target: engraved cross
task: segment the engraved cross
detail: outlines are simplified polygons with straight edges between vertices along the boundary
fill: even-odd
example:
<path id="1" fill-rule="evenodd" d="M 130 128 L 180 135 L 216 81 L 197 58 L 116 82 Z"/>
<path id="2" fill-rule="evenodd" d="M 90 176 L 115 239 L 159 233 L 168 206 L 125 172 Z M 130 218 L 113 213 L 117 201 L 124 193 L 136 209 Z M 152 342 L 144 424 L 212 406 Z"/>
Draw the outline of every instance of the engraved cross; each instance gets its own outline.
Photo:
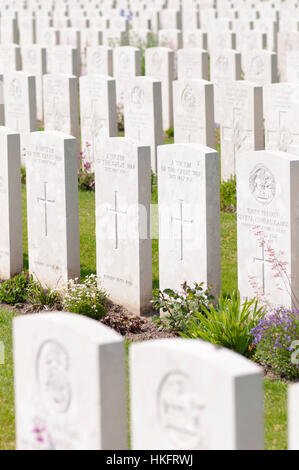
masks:
<path id="1" fill-rule="evenodd" d="M 272 264 L 271 261 L 266 260 L 265 257 L 265 249 L 264 242 L 261 247 L 262 249 L 262 253 L 261 258 L 258 258 L 254 257 L 252 262 L 260 264 L 262 267 L 262 284 L 263 294 L 265 294 L 265 266 L 266 264 L 270 265 Z"/>
<path id="2" fill-rule="evenodd" d="M 115 249 L 118 249 L 118 243 L 119 239 L 118 232 L 118 216 L 121 215 L 125 215 L 128 213 L 125 211 L 120 211 L 118 208 L 118 204 L 117 191 L 114 191 L 114 208 L 112 209 L 108 209 L 108 212 L 114 214 L 115 226 Z"/>
<path id="3" fill-rule="evenodd" d="M 222 131 L 224 140 L 228 140 L 233 143 L 234 165 L 235 168 L 236 153 L 241 149 L 243 145 L 248 139 L 252 134 L 252 130 L 242 129 L 240 125 L 240 109 L 236 108 L 233 108 L 233 121 L 232 126 L 228 127 L 223 126 Z"/>
<path id="4" fill-rule="evenodd" d="M 47 182 L 45 182 L 43 183 L 44 187 L 44 197 L 42 198 L 38 197 L 37 199 L 38 203 L 43 204 L 44 206 L 44 213 L 45 231 L 45 235 L 47 238 L 48 234 L 48 205 L 54 205 L 56 201 L 47 199 Z"/>
<path id="5" fill-rule="evenodd" d="M 180 216 L 179 218 L 171 217 L 171 221 L 179 222 L 180 224 L 180 231 L 181 251 L 181 261 L 183 261 L 184 257 L 184 225 L 185 223 L 192 224 L 193 222 L 193 220 L 188 220 L 184 219 L 183 214 L 183 200 L 180 200 Z"/>

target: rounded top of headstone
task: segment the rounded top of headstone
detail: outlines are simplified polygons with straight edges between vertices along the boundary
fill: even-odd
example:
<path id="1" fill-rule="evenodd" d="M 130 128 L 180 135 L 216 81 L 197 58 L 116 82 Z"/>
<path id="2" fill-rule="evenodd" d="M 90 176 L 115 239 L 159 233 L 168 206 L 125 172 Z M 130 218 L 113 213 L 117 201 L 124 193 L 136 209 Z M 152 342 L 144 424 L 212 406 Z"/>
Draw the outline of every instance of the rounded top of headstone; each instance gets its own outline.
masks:
<path id="1" fill-rule="evenodd" d="M 32 328 L 42 328 L 46 329 L 56 327 L 60 330 L 65 328 L 70 330 L 80 337 L 86 337 L 95 343 L 102 344 L 113 342 L 122 342 L 123 340 L 122 336 L 117 333 L 112 329 L 104 325 L 98 321 L 94 320 L 82 315 L 56 311 L 49 313 L 40 313 L 23 316 L 19 316 L 14 319 L 14 329 L 17 325 L 18 328 L 24 329 L 24 334 L 26 334 L 26 327 L 29 334 Z"/>

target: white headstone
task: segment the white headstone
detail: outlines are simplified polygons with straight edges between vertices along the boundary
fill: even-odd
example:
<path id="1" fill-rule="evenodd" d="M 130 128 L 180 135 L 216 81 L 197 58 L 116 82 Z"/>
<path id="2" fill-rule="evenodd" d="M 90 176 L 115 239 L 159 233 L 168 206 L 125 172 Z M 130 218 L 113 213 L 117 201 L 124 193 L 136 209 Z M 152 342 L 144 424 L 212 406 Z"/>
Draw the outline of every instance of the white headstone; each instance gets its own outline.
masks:
<path id="1" fill-rule="evenodd" d="M 249 49 L 244 56 L 242 64 L 246 80 L 254 82 L 260 85 L 265 85 L 278 82 L 277 58 L 277 54 L 276 53 L 264 50 L 251 50 Z"/>
<path id="2" fill-rule="evenodd" d="M 37 115 L 39 121 L 43 121 L 43 76 L 47 71 L 46 66 L 47 68 L 46 48 L 39 45 L 22 46 L 22 67 L 25 72 L 35 75 L 36 93 Z"/>
<path id="3" fill-rule="evenodd" d="M 162 93 L 161 82 L 149 77 L 136 77 L 127 84 L 124 97 L 124 114 L 125 136 L 134 140 L 140 145 L 151 146 L 151 154 L 152 170 L 156 172 L 157 165 L 156 160 L 157 146 L 163 144 L 163 130 L 162 107 Z"/>
<path id="4" fill-rule="evenodd" d="M 81 31 L 76 29 L 77 28 L 65 28 L 60 30 L 60 34 L 59 39 L 61 45 L 66 45 L 71 46 L 76 49 L 77 49 L 77 65 L 78 75 L 80 75 L 81 71 L 81 59 L 80 55 L 81 47 Z"/>
<path id="5" fill-rule="evenodd" d="M 95 47 L 87 47 L 87 75 L 94 74 L 98 74 L 102 75 L 113 76 L 113 49 L 109 47 L 105 46 L 99 46 Z"/>
<path id="6" fill-rule="evenodd" d="M 263 450 L 263 374 L 261 369 L 252 362 L 233 352 L 199 340 L 166 339 L 133 344 L 130 349 L 130 382 L 132 441 L 132 449 L 196 450 Z"/>
<path id="7" fill-rule="evenodd" d="M 198 79 L 188 79 L 184 80 L 178 80 L 173 83 L 174 119 L 174 133 L 175 143 L 196 143 L 213 148 L 215 147 L 214 118 L 214 101 L 213 84 L 207 81 Z"/>
<path id="8" fill-rule="evenodd" d="M 219 179 L 219 154 L 214 150 L 200 145 L 190 144 L 173 144 L 158 147 L 158 187 L 159 209 L 159 267 L 160 289 L 179 289 L 186 280 L 189 284 L 204 282 L 207 286 L 213 286 L 215 295 L 219 294 L 221 279 L 220 254 L 220 224 Z"/>
<path id="9" fill-rule="evenodd" d="M 113 29 L 109 28 L 111 29 L 103 30 L 102 42 L 103 40 L 103 45 L 108 46 L 113 48 L 121 46 L 128 46 L 129 42 L 129 37 L 128 32 L 124 31 L 121 31 L 117 29 Z"/>
<path id="10" fill-rule="evenodd" d="M 37 131 L 37 117 L 36 94 L 35 76 L 25 72 L 19 71 L 6 74 L 4 81 L 5 122 L 6 126 L 13 130 L 23 133 Z"/>
<path id="11" fill-rule="evenodd" d="M 152 254 L 150 234 L 151 169 L 150 154 L 150 147 L 138 146 L 133 140 L 125 138 L 113 138 L 103 141 L 101 154 L 97 156 L 95 165 L 96 185 L 96 207 L 97 271 L 101 284 L 106 290 L 112 301 L 125 307 L 134 314 L 141 314 L 149 310 L 152 291 Z"/>
<path id="12" fill-rule="evenodd" d="M 296 154 L 299 154 L 299 125 L 297 117 L 299 110 L 299 84 L 295 83 L 279 83 L 264 87 L 264 108 L 265 130 L 265 146 L 267 150 L 274 150 Z"/>
<path id="13" fill-rule="evenodd" d="M 208 40 L 208 46 L 209 50 L 212 54 L 215 50 L 228 49 L 236 49 L 236 33 L 235 33 L 231 31 L 218 31 L 216 30 L 209 33 Z"/>
<path id="14" fill-rule="evenodd" d="M 40 36 L 38 43 L 44 46 L 49 46 L 49 47 L 58 45 L 59 43 L 60 35 L 60 31 L 57 29 L 50 27 L 46 28 L 39 33 L 39 38 Z"/>
<path id="15" fill-rule="evenodd" d="M 174 29 L 163 29 L 159 31 L 159 46 L 169 48 L 175 51 L 182 48 L 183 46 L 182 36 L 182 32 L 180 30 Z"/>
<path id="16" fill-rule="evenodd" d="M 36 42 L 36 19 L 31 15 L 27 15 L 20 18 L 19 18 L 18 22 L 19 40 L 20 44 L 24 45 L 28 45 L 33 44 Z"/>
<path id="17" fill-rule="evenodd" d="M 127 449 L 125 352 L 123 339 L 114 331 L 95 321 L 78 315 L 54 312 L 52 313 L 20 316 L 14 320 L 14 358 L 17 449 L 22 450 L 97 450 Z"/>
<path id="18" fill-rule="evenodd" d="M 299 51 L 291 51 L 286 53 L 287 57 L 286 58 L 286 81 L 289 82 L 298 82 L 299 80 Z"/>
<path id="19" fill-rule="evenodd" d="M 79 137 L 79 107 L 78 84 L 78 78 L 71 75 L 59 74 L 49 74 L 44 76 L 44 130 L 54 130 L 69 134 L 75 137 Z"/>
<path id="20" fill-rule="evenodd" d="M 116 79 L 117 101 L 118 104 L 123 105 L 124 103 L 124 97 L 125 91 L 134 77 L 141 75 L 141 58 L 139 49 L 129 46 L 123 46 L 114 48 L 113 53 L 113 64 L 114 78 Z"/>
<path id="21" fill-rule="evenodd" d="M 183 34 L 183 44 L 184 48 L 197 48 L 205 50 L 209 49 L 208 48 L 208 36 L 206 32 L 200 30 L 184 29 Z"/>
<path id="22" fill-rule="evenodd" d="M 117 122 L 116 97 L 116 87 L 114 79 L 100 75 L 88 75 L 80 78 L 80 112 L 81 134 L 81 146 L 84 156 L 84 160 L 90 162 L 93 167 L 97 155 L 99 155 L 101 142 L 104 137 L 117 137 L 118 133 Z"/>
<path id="23" fill-rule="evenodd" d="M 0 130 L 0 209 L 2 222 L 0 233 L 0 280 L 8 279 L 21 272 L 23 265 L 22 215 L 21 179 L 20 144 L 20 135 L 1 125 Z"/>
<path id="24" fill-rule="evenodd" d="M 299 208 L 298 204 L 299 192 L 298 184 L 299 172 L 299 157 L 286 153 L 270 151 L 251 152 L 239 154 L 237 159 L 238 229 L 238 285 L 242 299 L 258 296 L 273 307 L 292 306 L 293 299 L 290 294 L 290 288 L 298 298 L 299 292 L 299 274 L 297 261 L 299 254 L 299 244 L 295 238 L 299 230 Z M 277 269 L 277 262 L 285 264 L 283 269 Z"/>
<path id="25" fill-rule="evenodd" d="M 222 104 L 220 121 L 221 125 L 221 174 L 222 180 L 226 180 L 235 174 L 235 163 L 237 153 L 252 150 L 262 150 L 264 146 L 263 121 L 263 91 L 262 87 L 250 82 L 239 80 L 227 84 L 221 88 L 222 92 Z"/>
<path id="26" fill-rule="evenodd" d="M 226 84 L 236 80 L 241 80 L 242 75 L 241 64 L 241 55 L 239 52 L 229 49 L 216 49 L 210 53 L 210 78 L 214 85 L 215 118 L 215 122 L 219 123 L 221 118 L 223 105 L 222 102 L 222 96 L 223 92 L 222 89 Z"/>
<path id="27" fill-rule="evenodd" d="M 178 79 L 200 79 L 209 80 L 209 59 L 208 52 L 201 49 L 195 48 L 191 48 L 187 49 L 180 49 L 177 53 L 177 75 Z"/>
<path id="28" fill-rule="evenodd" d="M 278 22 L 273 19 L 269 19 L 269 13 L 267 13 L 267 15 L 266 19 L 262 18 L 260 18 L 257 22 L 256 20 L 254 24 L 254 28 L 256 31 L 260 31 L 267 34 L 267 49 L 270 51 L 277 52 L 277 44 L 278 26 Z"/>
<path id="29" fill-rule="evenodd" d="M 21 51 L 20 47 L 14 44 L 8 44 L 4 45 L 0 44 L 0 73 L 5 74 L 16 71 L 21 70 L 22 66 L 21 55 Z"/>
<path id="30" fill-rule="evenodd" d="M 78 62 L 79 64 L 78 54 L 78 50 L 72 46 L 66 45 L 57 45 L 47 49 L 47 73 L 52 74 L 67 74 L 72 75 L 79 76 L 79 69 Z"/>
<path id="31" fill-rule="evenodd" d="M 299 50 L 299 32 L 289 32 L 291 31 L 286 32 L 280 31 L 278 34 L 278 66 L 280 83 L 286 81 L 287 54 L 292 51 L 296 51 Z"/>
<path id="32" fill-rule="evenodd" d="M 1 18 L 1 44 L 6 44 L 8 45 L 13 44 L 17 44 L 18 42 L 18 27 L 17 20 L 16 18 L 9 15 L 3 15 Z"/>
<path id="33" fill-rule="evenodd" d="M 173 85 L 175 70 L 175 52 L 168 48 L 154 47 L 146 49 L 145 56 L 145 63 L 146 75 L 161 81 L 162 90 L 162 94 L 163 128 L 165 131 L 172 127 L 173 127 Z"/>
<path id="34" fill-rule="evenodd" d="M 24 137 L 23 147 L 26 154 L 27 213 L 28 223 L 28 242 L 29 272 L 35 276 L 44 286 L 55 288 L 65 285 L 69 279 L 74 279 L 80 277 L 79 218 L 78 214 L 77 149 L 77 139 L 59 132 L 49 131 L 47 132 L 36 132 Z"/>

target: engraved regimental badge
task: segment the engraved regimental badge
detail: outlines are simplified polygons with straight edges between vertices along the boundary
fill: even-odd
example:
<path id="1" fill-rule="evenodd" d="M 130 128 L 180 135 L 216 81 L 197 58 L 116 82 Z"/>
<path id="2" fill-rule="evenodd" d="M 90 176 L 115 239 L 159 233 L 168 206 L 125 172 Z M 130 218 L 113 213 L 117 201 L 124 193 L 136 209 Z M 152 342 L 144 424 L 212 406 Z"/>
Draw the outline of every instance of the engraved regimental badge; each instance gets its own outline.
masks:
<path id="1" fill-rule="evenodd" d="M 249 186 L 250 190 L 254 197 L 259 203 L 264 204 L 270 204 L 274 198 L 276 193 L 276 188 L 275 179 L 271 171 L 267 167 L 262 164 L 257 164 L 254 168 L 250 174 L 249 181 Z"/>

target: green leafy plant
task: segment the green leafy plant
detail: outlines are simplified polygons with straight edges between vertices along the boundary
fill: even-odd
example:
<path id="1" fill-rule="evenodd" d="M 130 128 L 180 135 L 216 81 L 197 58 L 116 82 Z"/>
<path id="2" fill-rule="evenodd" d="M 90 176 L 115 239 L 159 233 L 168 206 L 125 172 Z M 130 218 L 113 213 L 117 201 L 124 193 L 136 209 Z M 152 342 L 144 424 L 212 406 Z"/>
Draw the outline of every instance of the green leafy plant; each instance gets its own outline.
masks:
<path id="1" fill-rule="evenodd" d="M 31 276 L 27 289 L 27 301 L 36 309 L 41 310 L 45 309 L 47 310 L 60 309 L 62 300 L 60 292 L 57 290 L 53 290 L 49 288 L 44 288 L 40 282 L 40 281 L 34 279 Z"/>
<path id="2" fill-rule="evenodd" d="M 230 298 L 220 296 L 219 303 L 216 307 L 212 306 L 208 309 L 203 305 L 202 312 L 195 312 L 188 323 L 188 327 L 181 335 L 187 338 L 200 338 L 208 342 L 222 346 L 244 355 L 250 355 L 250 346 L 253 341 L 253 336 L 252 331 L 265 314 L 265 309 L 259 306 L 256 299 L 242 303 L 239 293 L 235 291 Z"/>
<path id="3" fill-rule="evenodd" d="M 160 317 L 155 316 L 153 319 L 160 328 L 165 328 L 173 330 L 177 332 L 185 332 L 189 331 L 190 325 L 195 318 L 196 313 L 199 312 L 209 311 L 210 304 L 214 299 L 211 293 L 211 288 L 205 289 L 203 283 L 199 284 L 195 283 L 193 287 L 188 286 L 187 283 L 184 283 L 180 292 L 169 289 L 162 291 L 159 290 L 155 292 L 152 301 L 154 308 L 162 311 L 164 315 Z"/>
<path id="4" fill-rule="evenodd" d="M 174 136 L 174 128 L 172 127 L 168 129 L 167 128 L 166 132 L 165 132 L 168 138 L 173 138 Z"/>
<path id="5" fill-rule="evenodd" d="M 229 180 L 221 182 L 220 189 L 220 202 L 221 210 L 224 211 L 229 212 L 233 212 L 233 214 L 236 210 L 237 203 L 236 184 L 236 177 L 231 177 Z"/>
<path id="6" fill-rule="evenodd" d="M 15 305 L 19 303 L 25 303 L 27 298 L 27 289 L 30 281 L 28 275 L 24 273 L 14 276 L 13 278 L 6 281 L 0 285 L 0 302 L 5 303 L 9 305 Z"/>
<path id="7" fill-rule="evenodd" d="M 78 279 L 72 280 L 68 283 L 68 286 L 64 294 L 64 306 L 69 312 L 82 314 L 91 318 L 98 319 L 106 314 L 106 305 L 107 297 L 106 292 L 98 287 L 98 283 L 96 275 L 92 274 L 85 279 L 82 283 L 78 283 Z"/>

